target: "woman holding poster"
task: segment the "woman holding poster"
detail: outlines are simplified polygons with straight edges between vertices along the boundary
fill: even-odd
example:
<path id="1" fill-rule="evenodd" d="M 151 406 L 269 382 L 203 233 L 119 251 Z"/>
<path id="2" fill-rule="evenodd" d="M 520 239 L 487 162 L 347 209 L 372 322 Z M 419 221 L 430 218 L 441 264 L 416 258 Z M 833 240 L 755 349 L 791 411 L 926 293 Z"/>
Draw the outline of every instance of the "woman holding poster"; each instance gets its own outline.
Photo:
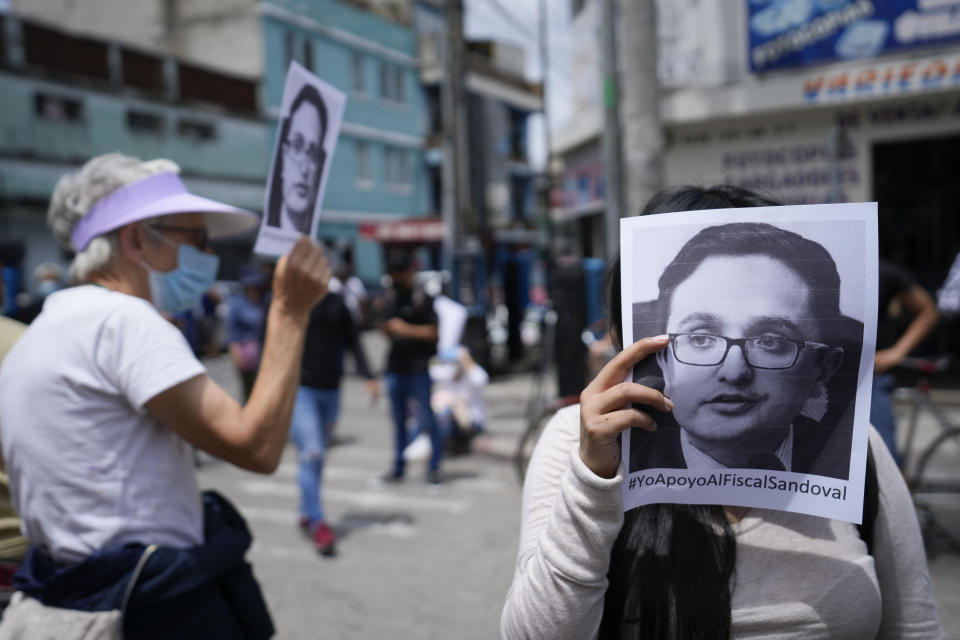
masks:
<path id="1" fill-rule="evenodd" d="M 0 430 L 11 495 L 32 546 L 13 581 L 18 592 L 0 624 L 0 638 L 85 637 L 268 638 L 275 633 L 270 615 L 245 555 L 253 539 L 240 513 L 216 492 L 200 492 L 194 467 L 193 447 L 246 470 L 267 474 L 275 471 L 288 440 L 306 328 L 311 309 L 326 295 L 329 270 L 321 247 L 302 237 L 276 264 L 259 373 L 247 403 L 241 405 L 209 377 L 180 332 L 163 315 L 192 309 L 215 282 L 219 264 L 208 240 L 250 230 L 258 221 L 252 213 L 190 193 L 179 177 L 179 166 L 166 159 L 147 161 L 115 153 L 99 156 L 57 181 L 47 220 L 58 243 L 75 254 L 69 273 L 76 286 L 49 295 L 42 312 L 5 357 L 0 372 Z"/>
<path id="2" fill-rule="evenodd" d="M 760 476 L 792 472 L 808 449 L 796 447 L 801 412 L 812 414 L 823 424 L 832 408 L 814 406 L 846 355 L 831 333 L 813 320 L 837 303 L 810 301 L 816 287 L 800 268 L 771 253 L 724 251 L 722 233 L 715 248 L 689 260 L 670 295 L 674 308 L 660 308 L 663 335 L 638 339 L 620 352 L 582 392 L 580 405 L 559 411 L 546 428 L 533 455 L 524 488 L 522 531 L 515 575 L 502 615 L 501 630 L 505 638 L 738 638 L 749 637 L 844 638 L 943 638 L 932 597 L 922 541 L 909 495 L 898 470 L 875 432 L 869 434 L 879 489 L 871 533 L 864 535 L 849 522 L 782 510 L 699 504 L 648 504 L 624 513 L 623 487 L 628 470 L 621 463 L 621 438 L 632 426 L 656 432 L 669 416 L 692 432 L 685 442 L 677 430 L 679 454 L 687 459 L 674 474 L 692 474 L 693 458 L 703 454 L 704 466 L 756 470 Z M 744 189 L 724 186 L 709 189 L 682 187 L 661 193 L 648 203 L 644 213 L 769 206 L 777 204 Z M 710 304 L 697 279 L 710 259 L 709 270 L 758 283 L 748 304 L 736 297 L 723 309 L 693 309 L 692 304 Z M 771 461 L 744 456 L 743 445 L 727 451 L 710 432 L 711 424 L 739 439 L 741 426 L 754 424 L 776 426 L 759 438 Z M 663 370 L 658 385 L 623 381 L 633 366 L 656 361 Z M 610 288 L 611 326 L 617 340 L 622 336 L 619 264 Z M 797 312 L 792 319 L 768 304 L 779 296 L 779 308 Z M 645 413 L 629 408 L 630 403 L 645 405 Z M 789 372 L 804 374 L 792 386 Z M 777 399 L 784 394 L 791 399 L 784 407 Z M 760 223 L 756 231 L 776 235 Z M 781 234 L 787 246 L 797 241 Z"/>

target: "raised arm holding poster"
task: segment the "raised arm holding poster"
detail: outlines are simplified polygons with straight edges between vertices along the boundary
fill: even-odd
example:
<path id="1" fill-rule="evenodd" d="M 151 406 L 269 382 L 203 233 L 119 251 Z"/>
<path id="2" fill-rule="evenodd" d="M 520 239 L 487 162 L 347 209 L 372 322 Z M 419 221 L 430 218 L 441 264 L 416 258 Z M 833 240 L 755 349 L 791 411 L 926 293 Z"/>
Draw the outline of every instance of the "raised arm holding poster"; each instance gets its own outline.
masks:
<path id="1" fill-rule="evenodd" d="M 254 250 L 263 255 L 281 255 L 287 252 L 300 235 L 306 234 L 314 238 L 321 215 L 321 209 L 329 169 L 339 134 L 346 102 L 346 95 L 323 81 L 293 60 L 288 69 L 265 201 L 264 214 Z"/>
<path id="2" fill-rule="evenodd" d="M 779 509 L 856 522 L 861 520 L 877 300 L 876 203 L 853 204 L 765 207 L 660 214 L 621 220 L 621 268 L 624 345 L 647 336 L 669 334 L 669 347 L 635 366 L 633 381 L 663 391 L 676 405 L 668 414 L 644 407 L 659 427 L 653 433 L 635 428 L 623 432 L 622 453 L 629 474 L 623 485 L 624 510 L 651 503 L 719 504 Z"/>

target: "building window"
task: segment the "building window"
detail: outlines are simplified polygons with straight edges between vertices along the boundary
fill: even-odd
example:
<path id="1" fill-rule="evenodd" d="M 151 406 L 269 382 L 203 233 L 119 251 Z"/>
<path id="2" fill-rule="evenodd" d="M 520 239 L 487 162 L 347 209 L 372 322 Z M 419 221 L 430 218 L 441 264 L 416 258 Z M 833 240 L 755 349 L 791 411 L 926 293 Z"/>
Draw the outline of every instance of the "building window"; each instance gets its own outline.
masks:
<path id="1" fill-rule="evenodd" d="M 182 137 L 199 142 L 204 141 L 208 141 L 216 139 L 216 129 L 214 124 L 207 122 L 183 119 L 177 123 L 177 133 Z"/>
<path id="2" fill-rule="evenodd" d="M 163 116 L 159 114 L 140 111 L 128 110 L 126 113 L 126 122 L 127 128 L 136 133 L 145 133 L 162 135 L 164 133 L 165 123 Z"/>
<path id="3" fill-rule="evenodd" d="M 351 87 L 353 92 L 362 94 L 366 92 L 365 60 L 363 55 L 357 52 L 353 52 L 351 58 L 351 64 L 352 74 Z"/>
<path id="4" fill-rule="evenodd" d="M 291 32 L 286 32 L 284 41 L 285 49 L 286 66 L 288 67 L 291 61 L 296 60 L 296 36 Z"/>
<path id="5" fill-rule="evenodd" d="M 313 50 L 312 43 L 309 38 L 301 36 L 292 32 L 287 32 L 285 36 L 285 49 L 287 64 L 295 60 L 309 70 L 313 72 Z"/>
<path id="6" fill-rule="evenodd" d="M 412 169 L 408 153 L 405 149 L 393 147 L 387 147 L 385 151 L 385 181 L 388 186 L 407 188 L 412 185 Z"/>
<path id="7" fill-rule="evenodd" d="M 372 168 L 370 158 L 369 144 L 362 142 L 357 142 L 355 146 L 356 158 L 356 182 L 358 187 L 363 188 L 370 188 L 373 183 Z"/>
<path id="8" fill-rule="evenodd" d="M 404 69 L 399 66 L 393 66 L 394 82 L 394 86 L 395 94 L 393 99 L 397 102 L 401 103 L 405 103 L 404 74 Z"/>
<path id="9" fill-rule="evenodd" d="M 34 112 L 40 119 L 56 122 L 81 122 L 84 117 L 84 106 L 81 101 L 73 98 L 39 93 L 34 95 Z"/>
<path id="10" fill-rule="evenodd" d="M 402 67 L 385 62 L 381 62 L 381 98 L 399 103 L 405 102 L 404 79 L 404 71 Z"/>
<path id="11" fill-rule="evenodd" d="M 301 62 L 311 73 L 314 69 L 313 60 L 313 51 L 312 42 L 309 38 L 305 38 L 302 43 L 302 57 Z"/>

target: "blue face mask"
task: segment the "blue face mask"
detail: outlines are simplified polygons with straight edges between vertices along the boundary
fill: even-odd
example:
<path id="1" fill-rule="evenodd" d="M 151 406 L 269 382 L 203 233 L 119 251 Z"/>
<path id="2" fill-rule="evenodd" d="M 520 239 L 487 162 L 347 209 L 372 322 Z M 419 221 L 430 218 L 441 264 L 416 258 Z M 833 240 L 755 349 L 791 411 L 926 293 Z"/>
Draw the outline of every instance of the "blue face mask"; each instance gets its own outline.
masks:
<path id="1" fill-rule="evenodd" d="M 156 271 L 144 263 L 144 268 L 148 271 L 151 297 L 155 306 L 162 311 L 173 313 L 189 310 L 198 304 L 214 283 L 219 267 L 219 257 L 203 252 L 188 244 L 178 244 L 178 267 L 168 272 Z M 163 239 L 172 243 L 168 238 Z"/>

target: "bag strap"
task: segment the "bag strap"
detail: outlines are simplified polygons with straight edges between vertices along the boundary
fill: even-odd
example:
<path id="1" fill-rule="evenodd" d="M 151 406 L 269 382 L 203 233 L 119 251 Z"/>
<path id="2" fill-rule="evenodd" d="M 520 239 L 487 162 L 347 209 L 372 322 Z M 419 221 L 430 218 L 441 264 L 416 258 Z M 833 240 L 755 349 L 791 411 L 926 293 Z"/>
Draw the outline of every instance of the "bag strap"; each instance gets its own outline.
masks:
<path id="1" fill-rule="evenodd" d="M 861 539 L 865 542 L 869 554 L 873 556 L 873 548 L 876 517 L 878 513 L 879 493 L 878 477 L 872 449 L 868 442 L 868 447 L 865 478 L 862 523 L 857 526 Z"/>
<path id="2" fill-rule="evenodd" d="M 125 613 L 127 606 L 132 595 L 139 577 L 143 570 L 148 559 L 157 548 L 157 544 L 146 547 L 140 557 L 126 588 L 120 608 L 121 616 Z"/>

